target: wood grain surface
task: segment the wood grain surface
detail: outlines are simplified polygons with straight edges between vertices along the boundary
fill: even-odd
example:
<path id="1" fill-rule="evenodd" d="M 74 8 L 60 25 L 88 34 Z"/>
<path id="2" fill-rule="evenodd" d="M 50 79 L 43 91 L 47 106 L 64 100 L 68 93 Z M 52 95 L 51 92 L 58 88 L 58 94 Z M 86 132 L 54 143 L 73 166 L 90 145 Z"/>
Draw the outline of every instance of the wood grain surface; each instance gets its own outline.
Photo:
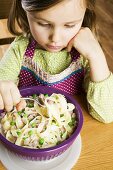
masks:
<path id="1" fill-rule="evenodd" d="M 79 159 L 77 163 L 73 166 L 72 170 L 113 170 L 113 123 L 109 124 L 104 124 L 99 122 L 95 120 L 89 115 L 87 110 L 85 98 L 81 96 L 75 96 L 82 108 L 84 117 L 84 124 L 81 132 L 82 142 L 82 151 Z M 109 67 L 113 73 L 113 0 L 97 0 L 97 18 L 99 33 L 100 38 L 103 49 L 106 55 L 107 60 Z M 6 37 L 8 33 L 6 28 L 3 24 L 1 28 L 1 21 L 0 24 L 1 29 L 2 27 L 2 32 L 0 29 L 0 36 L 3 36 L 3 33 Z M 2 47 L 0 47 L 0 56 L 2 57 L 4 50 L 8 47 L 6 46 Z M 6 170 L 4 166 L 0 162 L 0 170 Z"/>

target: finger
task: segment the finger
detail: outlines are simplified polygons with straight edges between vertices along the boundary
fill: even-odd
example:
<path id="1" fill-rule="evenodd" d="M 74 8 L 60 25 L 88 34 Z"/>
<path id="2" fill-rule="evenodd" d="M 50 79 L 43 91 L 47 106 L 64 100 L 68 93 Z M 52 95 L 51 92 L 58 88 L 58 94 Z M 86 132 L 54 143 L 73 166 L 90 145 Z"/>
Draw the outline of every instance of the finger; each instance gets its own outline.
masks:
<path id="1" fill-rule="evenodd" d="M 67 51 L 70 52 L 73 46 L 73 41 L 75 40 L 71 39 L 67 46 Z"/>
<path id="2" fill-rule="evenodd" d="M 21 100 L 16 106 L 17 111 L 20 111 L 26 107 L 26 101 L 23 99 L 21 99 Z"/>
<path id="3" fill-rule="evenodd" d="M 14 107 L 15 106 L 20 102 L 20 100 L 21 96 L 19 91 L 16 85 L 15 84 L 11 87 L 10 91 L 12 98 Z"/>
<path id="4" fill-rule="evenodd" d="M 2 98 L 4 102 L 4 106 L 7 112 L 8 110 L 8 112 L 11 111 L 13 108 L 13 102 L 11 94 L 9 89 L 7 90 L 6 88 L 5 91 L 1 91 Z"/>
<path id="5" fill-rule="evenodd" d="M 4 109 L 4 104 L 1 94 L 0 95 L 0 110 Z"/>

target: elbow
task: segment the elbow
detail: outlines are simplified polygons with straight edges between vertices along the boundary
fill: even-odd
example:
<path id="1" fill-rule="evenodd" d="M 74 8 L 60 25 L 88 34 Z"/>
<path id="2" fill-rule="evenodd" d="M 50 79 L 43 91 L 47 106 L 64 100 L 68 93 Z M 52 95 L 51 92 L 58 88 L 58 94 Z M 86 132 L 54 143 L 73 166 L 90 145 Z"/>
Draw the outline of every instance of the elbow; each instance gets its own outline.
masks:
<path id="1" fill-rule="evenodd" d="M 102 123 L 107 124 L 108 124 L 113 122 L 113 116 L 112 118 L 106 117 L 108 118 L 102 117 L 99 115 L 98 116 L 93 114 L 93 115 L 90 113 L 93 118 Z"/>
<path id="2" fill-rule="evenodd" d="M 104 110 L 102 113 L 101 111 L 99 112 L 95 111 L 92 107 L 89 107 L 89 112 L 92 117 L 100 122 L 105 123 L 103 124 L 108 124 L 113 122 L 113 112 L 112 111 L 110 112 L 105 113 Z"/>

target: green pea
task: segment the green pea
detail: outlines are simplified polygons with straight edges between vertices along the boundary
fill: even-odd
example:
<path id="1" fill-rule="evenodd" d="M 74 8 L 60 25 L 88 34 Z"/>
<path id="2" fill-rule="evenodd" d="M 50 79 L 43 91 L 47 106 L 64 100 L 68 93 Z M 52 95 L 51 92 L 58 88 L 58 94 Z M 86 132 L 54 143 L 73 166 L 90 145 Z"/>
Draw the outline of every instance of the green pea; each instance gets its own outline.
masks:
<path id="1" fill-rule="evenodd" d="M 64 115 L 65 114 L 60 114 L 60 117 L 63 117 Z"/>
<path id="2" fill-rule="evenodd" d="M 17 111 L 18 115 L 21 115 L 22 111 L 18 111 L 18 113 Z"/>
<path id="3" fill-rule="evenodd" d="M 30 103 L 26 106 L 30 108 L 34 107 L 34 103 Z"/>
<path id="4" fill-rule="evenodd" d="M 33 133 L 33 132 L 31 129 L 28 133 L 30 137 Z"/>
<path id="5" fill-rule="evenodd" d="M 11 121 L 10 124 L 12 126 L 16 125 L 16 122 L 15 121 Z"/>
<path id="6" fill-rule="evenodd" d="M 27 113 L 26 115 L 25 111 L 23 117 L 27 118 Z"/>
<path id="7" fill-rule="evenodd" d="M 59 98 L 56 94 L 55 96 L 53 96 L 57 101 Z"/>
<path id="8" fill-rule="evenodd" d="M 33 123 L 31 125 L 33 129 L 36 125 L 36 123 Z"/>
<path id="9" fill-rule="evenodd" d="M 71 127 L 74 126 L 73 122 L 72 121 L 67 124 Z"/>
<path id="10" fill-rule="evenodd" d="M 23 140 L 25 140 L 29 137 L 23 137 Z"/>
<path id="11" fill-rule="evenodd" d="M 60 135 L 61 139 L 62 138 L 64 133 L 61 132 Z"/>
<path id="12" fill-rule="evenodd" d="M 36 99 L 37 95 L 38 94 L 34 94 L 32 95 L 33 99 Z"/>
<path id="13" fill-rule="evenodd" d="M 19 137 L 21 134 L 21 133 L 22 132 L 18 131 L 16 132 Z"/>
<path id="14" fill-rule="evenodd" d="M 44 138 L 40 138 L 39 140 L 39 144 L 42 145 L 43 145 L 44 141 Z"/>
<path id="15" fill-rule="evenodd" d="M 59 141 L 55 144 L 58 145 L 62 142 L 60 141 Z"/>
<path id="16" fill-rule="evenodd" d="M 24 110 L 23 108 L 21 112 L 23 113 L 25 111 L 25 107 Z"/>
<path id="17" fill-rule="evenodd" d="M 48 94 L 44 94 L 45 98 L 46 97 L 50 96 Z"/>
<path id="18" fill-rule="evenodd" d="M 77 118 L 71 118 L 72 122 L 75 123 L 76 119 Z"/>

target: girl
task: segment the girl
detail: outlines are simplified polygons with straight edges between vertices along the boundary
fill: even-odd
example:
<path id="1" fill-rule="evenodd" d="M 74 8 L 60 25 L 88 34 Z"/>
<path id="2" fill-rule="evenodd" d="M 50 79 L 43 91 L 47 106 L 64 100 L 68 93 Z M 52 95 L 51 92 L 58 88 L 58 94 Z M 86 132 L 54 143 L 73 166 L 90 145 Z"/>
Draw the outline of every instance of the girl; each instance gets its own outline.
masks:
<path id="1" fill-rule="evenodd" d="M 95 4 L 95 0 L 14 0 L 9 17 L 8 24 L 10 32 L 16 35 L 22 34 L 16 38 L 7 51 L 0 64 L 0 109 L 4 108 L 9 112 L 13 107 L 13 105 L 17 105 L 21 99 L 19 91 L 17 87 L 22 88 L 37 85 L 45 85 L 54 87 L 65 91 L 73 95 L 79 93 L 83 87 L 87 93 L 87 99 L 90 113 L 93 117 L 102 122 L 108 123 L 113 121 L 113 109 L 112 105 L 113 101 L 113 76 L 109 69 L 103 52 L 96 38 L 95 17 L 95 13 L 94 8 Z M 23 33 L 19 33 L 16 27 L 18 23 Z"/>

